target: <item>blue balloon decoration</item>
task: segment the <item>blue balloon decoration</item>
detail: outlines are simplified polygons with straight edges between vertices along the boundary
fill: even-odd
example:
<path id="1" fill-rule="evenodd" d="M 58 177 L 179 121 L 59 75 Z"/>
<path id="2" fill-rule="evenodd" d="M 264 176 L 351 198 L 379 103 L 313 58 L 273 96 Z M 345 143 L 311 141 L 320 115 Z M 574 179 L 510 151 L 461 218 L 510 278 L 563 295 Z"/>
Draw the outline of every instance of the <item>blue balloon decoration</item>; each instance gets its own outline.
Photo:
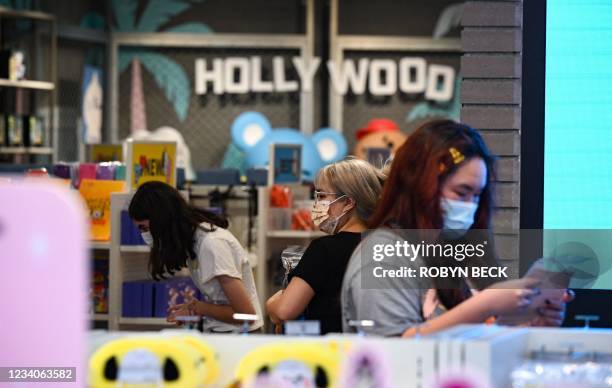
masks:
<path id="1" fill-rule="evenodd" d="M 302 179 L 312 181 L 320 168 L 329 163 L 337 161 L 345 157 L 348 149 L 345 139 L 338 131 L 328 128 L 321 129 L 311 136 L 290 128 L 280 128 L 272 129 L 269 122 L 265 116 L 257 112 L 246 112 L 239 115 L 234 121 L 231 127 L 233 145 L 245 152 L 244 168 L 264 167 L 268 166 L 270 144 L 302 144 Z"/>

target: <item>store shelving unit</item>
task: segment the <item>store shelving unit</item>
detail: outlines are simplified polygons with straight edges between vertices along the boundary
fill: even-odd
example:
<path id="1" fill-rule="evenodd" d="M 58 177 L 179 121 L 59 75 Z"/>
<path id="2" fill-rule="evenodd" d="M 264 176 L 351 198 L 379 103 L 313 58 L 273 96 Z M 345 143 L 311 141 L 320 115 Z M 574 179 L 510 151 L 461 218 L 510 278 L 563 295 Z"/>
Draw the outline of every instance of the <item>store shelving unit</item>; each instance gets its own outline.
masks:
<path id="1" fill-rule="evenodd" d="M 17 10 L 5 7 L 0 7 L 0 23 L 7 19 L 19 19 L 28 20 L 33 22 L 50 23 L 50 34 L 35 33 L 34 36 L 38 46 L 40 38 L 45 37 L 49 38 L 49 57 L 45 59 L 46 66 L 40 67 L 48 69 L 47 81 L 31 79 L 15 80 L 0 78 L 0 89 L 27 89 L 36 92 L 49 93 L 47 112 L 45 116 L 45 142 L 48 146 L 42 147 L 0 147 L 0 155 L 7 155 L 12 157 L 13 161 L 19 163 L 28 162 L 27 157 L 34 155 L 50 157 L 52 162 L 56 160 L 57 136 L 57 125 L 54 114 L 57 97 L 57 33 L 56 20 L 53 15 L 37 11 Z M 39 58 L 43 50 L 36 46 L 36 60 L 31 62 L 41 62 L 43 58 Z"/>
<path id="2" fill-rule="evenodd" d="M 100 322 L 108 321 L 109 317 L 109 314 L 100 314 L 96 313 L 91 315 L 90 318 L 91 321 L 102 321 Z"/>
<path id="3" fill-rule="evenodd" d="M 119 252 L 132 253 L 148 253 L 151 249 L 147 246 L 133 245 L 121 245 L 119 249 L 121 251 Z"/>
<path id="4" fill-rule="evenodd" d="M 136 330 L 140 329 L 149 330 L 173 326 L 165 318 L 147 317 L 122 317 L 122 286 L 124 281 L 138 280 L 150 278 L 147 268 L 149 247 L 142 245 L 121 245 L 121 211 L 127 208 L 128 203 L 131 197 L 131 193 L 112 193 L 111 198 L 111 238 L 108 246 L 109 252 L 109 284 L 108 303 L 109 307 L 108 322 L 109 330 Z M 178 273 L 183 276 L 186 273 Z"/>
<path id="5" fill-rule="evenodd" d="M 110 248 L 110 241 L 91 241 L 90 244 L 90 248 L 94 250 L 109 250 Z"/>
<path id="6" fill-rule="evenodd" d="M 53 83 L 49 82 L 42 81 L 22 80 L 16 80 L 18 81 L 0 78 L 0 87 L 8 87 L 29 89 L 36 90 L 44 90 L 48 91 L 50 90 L 54 90 L 55 86 Z"/>
<path id="7" fill-rule="evenodd" d="M 165 326 L 173 326 L 173 324 L 166 321 L 166 318 L 150 318 L 146 317 L 134 318 L 122 317 L 118 320 L 120 325 L 127 325 L 148 326 L 152 326 L 156 327 L 160 326 L 164 327 Z"/>
<path id="8" fill-rule="evenodd" d="M 306 246 L 314 239 L 323 236 L 324 232 L 316 231 L 276 230 L 270 230 L 269 222 L 270 204 L 270 187 L 262 186 L 258 188 L 258 207 L 257 230 L 257 264 L 255 268 L 255 280 L 261 303 L 264 305 L 268 297 L 272 295 L 273 290 L 268 271 L 268 260 L 272 252 L 279 251 L 290 245 L 301 245 Z M 291 188 L 300 198 L 300 191 L 307 191 L 307 188 L 302 186 L 296 186 Z"/>
<path id="9" fill-rule="evenodd" d="M 53 149 L 49 147 L 0 147 L 0 154 L 22 154 L 53 155 Z"/>
<path id="10" fill-rule="evenodd" d="M 108 259 L 108 252 L 110 249 L 110 241 L 90 241 L 89 245 L 91 252 L 95 251 L 100 252 L 104 252 L 104 258 Z M 109 313 L 94 313 L 89 315 L 89 321 L 94 325 L 102 323 L 108 323 L 109 319 Z M 96 259 L 101 259 L 101 257 L 96 255 Z"/>

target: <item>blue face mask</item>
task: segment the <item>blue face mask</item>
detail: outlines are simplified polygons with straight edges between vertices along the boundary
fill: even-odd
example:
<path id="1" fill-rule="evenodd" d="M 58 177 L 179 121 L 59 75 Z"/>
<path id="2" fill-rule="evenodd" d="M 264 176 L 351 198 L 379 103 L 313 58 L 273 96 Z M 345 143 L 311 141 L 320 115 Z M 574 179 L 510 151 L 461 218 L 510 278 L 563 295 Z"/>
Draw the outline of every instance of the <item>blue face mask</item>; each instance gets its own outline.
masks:
<path id="1" fill-rule="evenodd" d="M 460 236 L 464 235 L 466 231 L 470 229 L 474 222 L 474 218 L 478 207 L 478 203 L 454 200 L 442 197 L 441 200 L 441 206 L 443 213 L 443 231 L 451 231 L 454 235 L 457 234 Z"/>

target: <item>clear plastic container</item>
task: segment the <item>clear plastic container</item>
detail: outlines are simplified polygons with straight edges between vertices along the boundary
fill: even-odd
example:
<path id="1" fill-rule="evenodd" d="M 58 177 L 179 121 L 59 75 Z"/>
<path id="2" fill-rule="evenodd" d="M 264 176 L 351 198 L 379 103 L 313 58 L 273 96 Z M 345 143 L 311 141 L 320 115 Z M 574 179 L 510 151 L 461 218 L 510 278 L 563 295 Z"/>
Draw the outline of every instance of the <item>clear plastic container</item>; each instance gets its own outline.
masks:
<path id="1" fill-rule="evenodd" d="M 612 364 L 605 362 L 595 362 L 591 361 L 583 362 L 564 362 L 545 360 L 528 360 L 511 373 L 512 388 L 587 388 L 585 387 L 597 388 L 612 387 Z"/>
<path id="2" fill-rule="evenodd" d="M 286 288 L 288 281 L 288 276 L 291 271 L 296 267 L 301 259 L 306 248 L 302 246 L 293 245 L 286 248 L 281 254 L 281 260 L 283 267 L 285 271 L 282 288 Z"/>

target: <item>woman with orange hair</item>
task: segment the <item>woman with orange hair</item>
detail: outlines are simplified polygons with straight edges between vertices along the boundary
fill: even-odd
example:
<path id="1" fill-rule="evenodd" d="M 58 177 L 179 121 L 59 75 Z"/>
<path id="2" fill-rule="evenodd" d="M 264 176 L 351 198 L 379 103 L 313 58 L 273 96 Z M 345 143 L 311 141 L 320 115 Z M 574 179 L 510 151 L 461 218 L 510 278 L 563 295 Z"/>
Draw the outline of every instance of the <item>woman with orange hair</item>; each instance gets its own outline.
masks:
<path id="1" fill-rule="evenodd" d="M 342 299 L 344 331 L 351 331 L 350 321 L 374 320 L 376 325 L 364 331 L 387 336 L 434 332 L 456 324 L 483 322 L 490 317 L 525 313 L 538 293 L 537 280 L 529 278 L 499 282 L 503 277 L 472 278 L 457 274 L 474 273 L 464 270 L 476 265 L 497 266 L 490 232 L 495 176 L 495 161 L 478 132 L 468 126 L 448 120 L 426 122 L 413 133 L 396 153 L 377 208 L 369 222 L 369 228 L 375 229 L 353 254 L 344 277 Z M 562 301 L 548 301 L 547 307 L 538 310 L 538 324 L 560 325 L 563 319 L 565 301 L 572 298 L 567 294 Z M 480 256 L 464 260 L 466 243 L 482 243 L 490 242 Z M 405 247 L 408 242 L 423 249 L 409 259 L 394 247 Z M 452 258 L 438 250 L 432 255 L 423 254 L 425 248 L 439 246 L 450 250 Z M 447 262 L 446 270 L 456 275 L 445 277 L 427 277 L 429 273 L 439 274 Z M 380 256 L 383 249 L 387 256 Z"/>

